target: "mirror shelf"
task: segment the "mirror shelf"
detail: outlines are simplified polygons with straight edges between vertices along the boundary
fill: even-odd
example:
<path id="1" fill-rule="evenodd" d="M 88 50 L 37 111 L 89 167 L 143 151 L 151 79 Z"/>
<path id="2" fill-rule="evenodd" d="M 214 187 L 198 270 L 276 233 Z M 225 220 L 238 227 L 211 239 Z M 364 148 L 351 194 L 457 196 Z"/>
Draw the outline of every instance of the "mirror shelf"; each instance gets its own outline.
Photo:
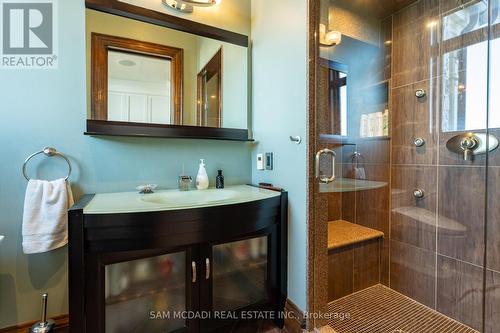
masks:
<path id="1" fill-rule="evenodd" d="M 172 138 L 189 139 L 204 139 L 219 140 L 242 141 L 255 141 L 249 137 L 249 131 L 246 129 L 238 129 L 206 127 L 171 125 L 125 122 L 87 119 L 87 129 L 84 135 L 101 136 L 115 136 L 138 137 Z"/>

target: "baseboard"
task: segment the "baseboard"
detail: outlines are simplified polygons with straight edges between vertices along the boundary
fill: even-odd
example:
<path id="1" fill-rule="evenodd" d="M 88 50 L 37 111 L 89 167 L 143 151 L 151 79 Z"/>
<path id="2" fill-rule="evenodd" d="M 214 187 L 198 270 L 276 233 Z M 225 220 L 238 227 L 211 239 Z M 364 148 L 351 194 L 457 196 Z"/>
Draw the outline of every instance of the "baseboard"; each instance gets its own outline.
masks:
<path id="1" fill-rule="evenodd" d="M 291 301 L 287 298 L 285 305 L 285 310 L 288 314 L 285 319 L 285 328 L 287 332 L 292 333 L 301 333 L 305 332 L 306 322 L 303 312 Z M 61 316 L 52 317 L 56 324 L 55 329 L 55 333 L 69 333 L 69 315 L 59 315 Z M 38 321 L 34 321 L 27 323 L 20 324 L 13 326 L 4 328 L 0 328 L 0 333 L 28 333 L 30 328 Z"/>
<path id="2" fill-rule="evenodd" d="M 285 308 L 286 315 L 285 320 L 285 328 L 288 333 L 299 333 L 306 332 L 305 327 L 306 329 L 306 320 L 303 311 L 296 306 L 290 299 L 286 299 Z"/>
<path id="3" fill-rule="evenodd" d="M 55 321 L 55 333 L 69 333 L 69 315 L 65 314 L 67 315 L 62 315 L 50 318 Z M 0 328 L 0 333 L 28 333 L 30 329 L 37 321 L 26 323 L 20 324 L 13 326 L 4 328 Z"/>

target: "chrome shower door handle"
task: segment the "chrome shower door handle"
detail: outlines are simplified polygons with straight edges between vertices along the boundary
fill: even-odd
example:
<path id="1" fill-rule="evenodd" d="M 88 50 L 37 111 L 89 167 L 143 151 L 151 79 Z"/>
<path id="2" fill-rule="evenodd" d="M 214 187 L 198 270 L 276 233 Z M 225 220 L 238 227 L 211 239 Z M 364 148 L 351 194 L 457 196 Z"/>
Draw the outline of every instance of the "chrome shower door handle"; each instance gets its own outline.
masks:
<path id="1" fill-rule="evenodd" d="M 327 184 L 333 182 L 335 179 L 335 164 L 336 154 L 333 150 L 327 149 L 326 148 L 317 152 L 315 159 L 315 176 L 318 180 L 319 178 L 320 183 L 324 183 Z M 330 154 L 332 158 L 332 164 L 331 177 L 324 177 L 320 175 L 320 164 L 321 156 L 325 154 Z"/>

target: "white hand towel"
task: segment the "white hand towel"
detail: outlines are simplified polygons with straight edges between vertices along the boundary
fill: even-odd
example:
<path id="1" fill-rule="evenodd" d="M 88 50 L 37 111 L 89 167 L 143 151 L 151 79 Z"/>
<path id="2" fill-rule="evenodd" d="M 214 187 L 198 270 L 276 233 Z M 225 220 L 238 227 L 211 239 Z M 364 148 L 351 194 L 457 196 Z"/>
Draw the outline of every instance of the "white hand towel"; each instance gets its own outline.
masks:
<path id="1" fill-rule="evenodd" d="M 68 220 L 68 210 L 74 203 L 70 186 L 68 182 L 63 179 L 59 179 L 54 181 L 36 180 L 30 180 L 28 183 L 25 197 L 23 219 L 22 233 L 23 237 L 23 251 L 27 254 L 41 253 L 56 249 L 65 246 L 68 241 L 68 234 L 67 230 Z"/>

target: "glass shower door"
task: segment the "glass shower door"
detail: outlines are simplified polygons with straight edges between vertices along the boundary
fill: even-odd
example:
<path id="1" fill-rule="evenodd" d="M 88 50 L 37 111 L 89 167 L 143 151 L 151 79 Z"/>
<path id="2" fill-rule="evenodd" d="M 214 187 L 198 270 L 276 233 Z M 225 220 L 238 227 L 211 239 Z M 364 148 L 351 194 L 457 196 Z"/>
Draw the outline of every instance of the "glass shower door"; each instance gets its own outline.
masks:
<path id="1" fill-rule="evenodd" d="M 485 316 L 484 331 L 488 333 L 500 332 L 500 205 L 498 199 L 500 195 L 500 153 L 497 148 L 496 150 L 488 153 L 487 164 L 487 195 L 488 199 L 486 203 L 486 246 L 485 297 L 484 302 Z M 487 133 L 497 138 L 500 138 L 500 27 L 500 0 L 490 0 L 489 17 L 490 28 L 489 31 L 489 65 L 488 124 Z"/>
<path id="2" fill-rule="evenodd" d="M 327 148 L 336 151 L 337 179 L 327 185 L 319 184 L 322 175 L 329 175 L 331 164 L 328 154 L 321 155 L 319 175 L 316 179 L 314 204 L 316 241 L 314 271 L 315 311 L 328 310 L 331 300 L 322 293 L 332 278 L 335 282 L 334 298 L 347 296 L 376 282 L 389 290 L 402 294 L 434 311 L 444 320 L 450 320 L 468 331 L 500 333 L 500 207 L 498 201 L 500 190 L 500 150 L 497 146 L 500 138 L 500 0 L 462 1 L 428 0 L 408 1 L 396 11 L 389 1 L 376 1 L 384 15 L 378 16 L 362 7 L 339 0 L 318 1 L 317 14 L 319 38 L 315 86 L 315 153 Z M 331 217 L 340 211 L 342 220 L 384 233 L 379 247 L 378 261 L 360 251 L 357 244 L 345 257 L 329 250 L 330 229 L 348 235 L 340 228 L 330 228 Z M 335 45 L 328 45 L 325 35 L 332 31 L 343 36 Z M 355 184 L 350 190 L 342 185 L 343 178 L 353 178 Z M 325 74 L 325 63 L 344 74 Z M 398 323 L 394 317 L 393 329 L 403 329 L 410 319 Z M 423 324 L 410 332 L 435 332 Z M 388 114 L 388 133 L 384 133 L 384 114 Z M 378 279 L 371 278 L 373 271 L 378 272 Z M 338 89 L 344 86 L 345 77 L 345 96 Z M 355 170 L 347 176 L 342 170 Z M 346 101 L 342 109 L 342 95 Z M 316 326 L 328 324 L 320 321 Z"/>

